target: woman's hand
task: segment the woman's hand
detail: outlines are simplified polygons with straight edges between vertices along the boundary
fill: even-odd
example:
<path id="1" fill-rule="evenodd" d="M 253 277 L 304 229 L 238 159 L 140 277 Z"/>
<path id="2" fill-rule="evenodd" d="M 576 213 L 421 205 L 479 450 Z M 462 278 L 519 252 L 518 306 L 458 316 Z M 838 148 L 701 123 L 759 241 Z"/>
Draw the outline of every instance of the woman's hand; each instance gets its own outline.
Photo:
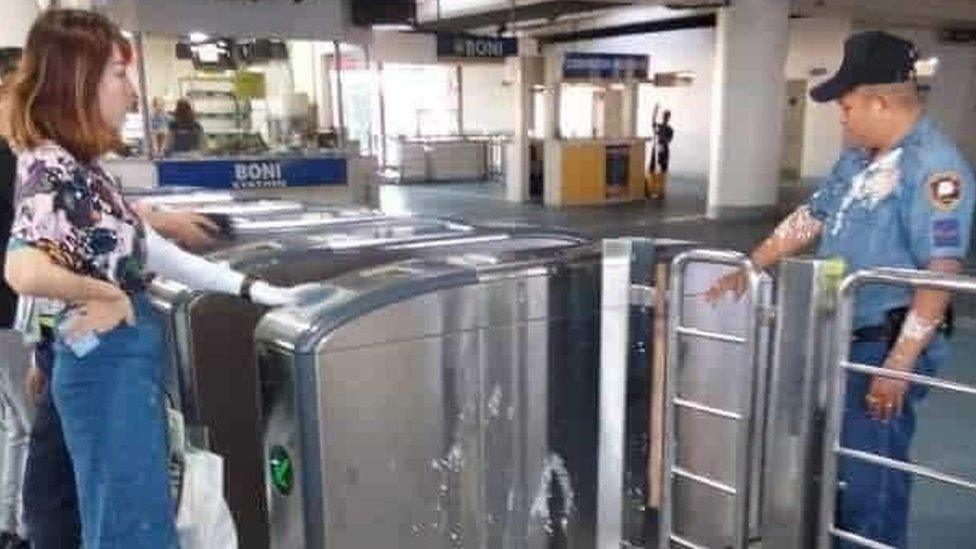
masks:
<path id="1" fill-rule="evenodd" d="M 128 295 L 120 290 L 115 298 L 104 300 L 91 300 L 83 302 L 71 311 L 70 318 L 66 321 L 62 329 L 63 335 L 69 339 L 73 339 L 81 336 L 87 332 L 106 333 L 124 324 L 135 325 L 135 315 Z"/>
<path id="2" fill-rule="evenodd" d="M 220 234 L 220 228 L 210 219 L 205 216 L 192 212 L 158 210 L 143 202 L 136 202 L 133 207 L 146 223 L 162 236 L 175 242 L 180 246 L 194 252 L 201 252 L 213 248 L 217 242 L 215 235 Z"/>
<path id="3" fill-rule="evenodd" d="M 301 302 L 310 295 L 315 293 L 323 287 L 319 284 L 311 283 L 294 286 L 287 288 L 273 286 L 263 281 L 257 281 L 252 286 L 250 290 L 251 300 L 255 303 L 268 306 L 284 306 L 295 305 Z"/>

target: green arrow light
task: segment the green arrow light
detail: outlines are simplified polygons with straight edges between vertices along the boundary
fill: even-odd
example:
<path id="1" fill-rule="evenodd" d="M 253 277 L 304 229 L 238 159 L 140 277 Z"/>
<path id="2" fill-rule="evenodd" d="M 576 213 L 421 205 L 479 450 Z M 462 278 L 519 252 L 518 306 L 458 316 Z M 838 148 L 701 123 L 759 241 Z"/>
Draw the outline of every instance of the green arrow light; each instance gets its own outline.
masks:
<path id="1" fill-rule="evenodd" d="M 269 467 L 272 485 L 282 494 L 286 496 L 290 494 L 293 488 L 294 482 L 294 478 L 293 463 L 287 451 L 282 446 L 274 446 L 271 450 L 269 460 Z"/>

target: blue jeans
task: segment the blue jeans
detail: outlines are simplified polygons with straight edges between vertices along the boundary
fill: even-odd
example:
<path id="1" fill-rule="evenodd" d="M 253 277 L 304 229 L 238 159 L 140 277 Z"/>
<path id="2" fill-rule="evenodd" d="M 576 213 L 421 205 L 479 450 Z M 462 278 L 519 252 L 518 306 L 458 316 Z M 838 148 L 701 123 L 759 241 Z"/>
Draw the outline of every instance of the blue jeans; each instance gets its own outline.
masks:
<path id="1" fill-rule="evenodd" d="M 838 491 L 836 521 L 840 529 L 898 548 L 906 547 L 911 483 L 911 475 L 888 468 L 881 467 L 856 459 L 841 457 L 838 464 L 838 480 L 842 483 Z M 841 442 L 844 447 L 876 454 L 904 462 L 910 461 L 910 448 L 916 425 L 915 404 L 926 394 L 922 386 L 911 386 L 901 414 L 886 422 L 869 417 L 865 402 L 871 380 L 870 376 L 851 374 L 848 379 Z M 883 341 L 853 343 L 851 347 L 851 361 L 869 365 L 881 365 L 888 355 L 888 345 Z M 915 366 L 915 372 L 931 376 L 947 356 L 948 345 L 940 336 L 921 356 Z M 862 546 L 838 540 L 834 547 L 845 549 L 860 549 Z"/>
<path id="2" fill-rule="evenodd" d="M 81 530 L 73 467 L 65 444 L 60 420 L 48 385 L 38 404 L 31 430 L 24 482 L 24 516 L 32 549 L 75 549 L 81 546 Z M 50 379 L 53 366 L 53 337 L 46 333 L 35 347 L 35 363 Z"/>
<path id="3" fill-rule="evenodd" d="M 137 325 L 121 327 L 100 336 L 100 345 L 88 355 L 78 359 L 60 339 L 56 340 L 52 390 L 56 407 L 60 414 L 66 443 L 75 471 L 84 547 L 92 549 L 168 549 L 177 547 L 174 511 L 168 485 L 164 385 L 164 350 L 162 326 L 145 296 L 140 294 L 132 297 Z"/>

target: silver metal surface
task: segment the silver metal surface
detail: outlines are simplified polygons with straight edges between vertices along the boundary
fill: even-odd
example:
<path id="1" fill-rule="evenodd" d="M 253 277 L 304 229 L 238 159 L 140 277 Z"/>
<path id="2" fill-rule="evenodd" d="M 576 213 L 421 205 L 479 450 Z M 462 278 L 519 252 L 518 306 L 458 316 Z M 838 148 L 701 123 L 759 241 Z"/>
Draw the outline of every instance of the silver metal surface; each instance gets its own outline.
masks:
<path id="1" fill-rule="evenodd" d="M 166 209 L 173 210 L 184 210 L 189 209 L 197 213 L 206 214 L 220 214 L 234 216 L 247 216 L 277 214 L 303 211 L 307 207 L 299 202 L 280 200 L 244 200 L 226 203 L 219 202 L 200 204 L 177 204 L 169 203 L 160 206 Z"/>
<path id="2" fill-rule="evenodd" d="M 743 419 L 742 414 L 732 412 L 708 406 L 688 400 L 679 398 L 674 398 L 673 403 L 676 407 L 687 408 L 715 416 L 736 421 L 739 421 Z"/>
<path id="3" fill-rule="evenodd" d="M 259 392 L 253 345 L 253 331 L 264 311 L 231 296 L 190 294 L 173 300 L 170 331 L 176 335 L 176 362 L 184 373 L 187 401 L 193 412 L 187 416 L 211 426 L 209 437 L 212 448 L 226 456 L 227 498 L 239 528 L 242 547 L 262 547 L 267 545 L 266 511 L 261 507 L 266 501 L 261 463 L 257 396 Z M 220 259 L 245 272 L 266 278 L 274 283 L 287 284 L 324 280 L 357 270 L 384 269 L 375 265 L 409 256 L 433 256 L 453 250 L 461 263 L 481 264 L 475 252 L 570 248 L 578 246 L 586 240 L 542 231 L 524 232 L 524 238 L 493 239 L 489 241 L 469 242 L 454 236 L 473 233 L 471 227 L 449 221 L 417 218 L 357 222 L 305 235 L 284 237 L 236 247 L 219 254 Z M 430 245 L 414 250 L 386 250 L 383 246 L 424 239 L 432 236 L 443 238 L 440 247 Z M 359 331 L 367 346 L 377 334 Z M 509 271 L 505 277 L 520 276 L 536 271 Z M 236 368 L 234 377 L 227 377 L 228 364 Z M 487 274 L 493 274 L 492 264 L 481 269 Z M 293 326 L 300 331 L 309 327 Z"/>
<path id="4" fill-rule="evenodd" d="M 601 282 L 600 397 L 598 487 L 598 527 L 596 547 L 602 549 L 618 548 L 622 540 L 623 500 L 624 485 L 627 370 L 629 347 L 629 325 L 632 243 L 624 238 L 603 241 L 603 261 Z"/>
<path id="5" fill-rule="evenodd" d="M 674 475 L 687 479 L 692 480 L 698 483 L 706 485 L 719 491 L 726 493 L 727 495 L 734 496 L 738 493 L 738 490 L 733 487 L 701 475 L 697 475 L 679 467 L 673 467 L 672 471 Z"/>
<path id="6" fill-rule="evenodd" d="M 963 394 L 976 396 L 976 387 L 970 385 L 937 378 L 929 376 L 863 364 L 845 361 L 841 361 L 841 367 L 854 372 L 885 377 L 912 382 L 913 384 L 917 384 Z"/>
<path id="7" fill-rule="evenodd" d="M 336 296 L 329 307 L 272 313 L 257 329 L 261 356 L 294 356 L 286 360 L 261 358 L 262 379 L 283 380 L 294 390 L 291 404 L 284 404 L 276 383 L 262 384 L 265 417 L 263 433 L 265 450 L 280 446 L 293 456 L 296 490 L 288 495 L 269 487 L 273 548 L 443 547 L 543 548 L 560 539 L 570 547 L 593 547 L 596 539 L 596 500 L 597 394 L 599 257 L 573 267 L 543 268 L 528 261 L 408 262 L 362 271 L 334 281 Z M 445 286 L 400 298 L 396 292 L 443 278 Z M 334 322 L 334 327 L 321 333 L 307 322 L 316 317 Z M 382 303 L 359 308 L 358 301 L 382 297 Z"/>
<path id="8" fill-rule="evenodd" d="M 173 193 L 146 195 L 138 195 L 130 197 L 135 201 L 158 206 L 170 205 L 175 206 L 192 204 L 193 205 L 200 205 L 218 203 L 230 203 L 235 201 L 235 197 L 233 193 L 226 191 L 192 191 L 185 193 Z"/>
<path id="9" fill-rule="evenodd" d="M 545 425 L 547 354 L 547 292 L 544 278 L 526 283 L 514 280 L 427 295 L 379 310 L 335 331 L 320 347 L 313 365 L 321 417 L 315 434 L 321 442 L 318 458 L 323 465 L 322 486 L 306 486 L 305 501 L 323 499 L 325 516 L 308 522 L 325 525 L 322 533 L 309 532 L 303 547 L 504 547 L 524 538 L 526 547 L 543 547 L 548 489 L 544 482 L 556 464 L 547 454 Z M 278 542 L 277 535 L 271 547 L 295 547 Z M 304 471 L 315 466 L 304 456 Z M 272 495 L 272 507 L 285 497 Z M 307 422 L 314 411 L 305 409 Z"/>
<path id="10" fill-rule="evenodd" d="M 746 344 L 748 340 L 744 337 L 726 334 L 722 334 L 706 330 L 684 327 L 679 327 L 675 329 L 679 335 L 689 336 L 721 342 L 739 344 Z"/>
<path id="11" fill-rule="evenodd" d="M 884 544 L 876 542 L 867 538 L 839 529 L 831 528 L 830 533 L 837 538 L 852 542 L 861 546 L 871 549 L 897 549 L 897 548 Z"/>
<path id="12" fill-rule="evenodd" d="M 727 547 L 745 549 L 758 521 L 759 474 L 765 372 L 766 365 L 761 311 L 769 296 L 769 288 L 745 256 L 737 253 L 699 250 L 681 254 L 672 262 L 669 331 L 669 360 L 666 386 L 664 482 L 660 518 L 660 548 L 669 549 L 676 538 L 709 547 Z M 734 269 L 746 269 L 749 290 L 740 302 L 726 301 L 717 305 L 705 304 L 702 296 L 712 282 Z M 676 403 L 694 402 L 697 406 L 682 406 Z"/>
<path id="13" fill-rule="evenodd" d="M 826 261 L 810 259 L 788 259 L 781 262 L 777 279 L 776 316 L 777 321 L 770 374 L 769 400 L 764 448 L 765 457 L 763 471 L 763 521 L 761 538 L 765 546 L 798 549 L 810 549 L 815 546 L 819 493 L 820 466 L 825 406 L 824 385 L 828 370 L 834 362 L 833 348 L 834 295 L 840 280 L 829 276 Z"/>
<path id="14" fill-rule="evenodd" d="M 629 301 L 631 306 L 632 305 L 649 308 L 654 305 L 655 288 L 652 286 L 637 284 L 631 284 Z"/>
<path id="15" fill-rule="evenodd" d="M 976 278 L 902 269 L 876 269 L 857 272 L 847 277 L 840 286 L 837 332 L 835 343 L 838 367 L 833 369 L 828 398 L 828 415 L 823 456 L 823 479 L 821 490 L 818 536 L 818 548 L 828 549 L 832 546 L 834 538 L 842 538 L 870 548 L 892 549 L 883 544 L 842 531 L 835 525 L 836 491 L 838 480 L 838 460 L 840 455 L 872 462 L 879 465 L 955 486 L 970 492 L 976 492 L 976 483 L 929 468 L 906 463 L 840 446 L 848 372 L 857 371 L 876 374 L 881 373 L 876 369 L 850 361 L 850 343 L 853 331 L 853 313 L 856 290 L 867 284 L 880 284 L 917 289 L 922 288 L 957 293 L 976 294 Z M 935 386 L 952 393 L 971 394 L 971 387 L 926 376 L 906 375 L 890 375 L 894 372 L 884 372 L 886 376 L 907 379 L 931 386 Z"/>
<path id="16" fill-rule="evenodd" d="M 839 455 L 856 459 L 922 477 L 956 487 L 976 492 L 976 483 L 958 476 L 942 473 L 934 469 L 884 457 L 875 454 L 837 446 L 834 451 Z"/>

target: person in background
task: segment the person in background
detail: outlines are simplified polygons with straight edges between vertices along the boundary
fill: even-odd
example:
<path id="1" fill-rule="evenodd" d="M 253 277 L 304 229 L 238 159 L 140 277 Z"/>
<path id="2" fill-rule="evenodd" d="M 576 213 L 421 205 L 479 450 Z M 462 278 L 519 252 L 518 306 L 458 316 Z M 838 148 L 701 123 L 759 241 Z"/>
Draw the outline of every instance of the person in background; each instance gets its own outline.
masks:
<path id="1" fill-rule="evenodd" d="M 8 284 L 22 296 L 42 298 L 54 304 L 52 394 L 61 422 L 75 477 L 84 547 L 175 549 L 177 544 L 168 477 L 163 383 L 165 363 L 161 325 L 145 294 L 146 280 L 153 275 L 174 279 L 198 290 L 236 294 L 260 304 L 278 306 L 300 302 L 310 287 L 278 288 L 181 250 L 158 234 L 123 197 L 115 179 L 102 168 L 98 159 L 118 143 L 125 114 L 135 92 L 126 72 L 133 50 L 117 26 L 101 15 L 83 10 L 54 9 L 42 13 L 30 30 L 21 63 L 0 104 L 0 130 L 18 154 L 14 215 L 4 272 Z"/>
<path id="2" fill-rule="evenodd" d="M 173 119 L 169 123 L 165 149 L 167 155 L 197 151 L 203 147 L 204 141 L 203 128 L 196 119 L 193 109 L 189 101 L 185 99 L 178 99 Z"/>
<path id="3" fill-rule="evenodd" d="M 18 549 L 28 547 L 21 503 L 24 467 L 27 453 L 30 423 L 30 413 L 23 385 L 23 380 L 29 364 L 28 349 L 20 333 L 14 329 L 17 307 L 17 296 L 5 281 L 0 280 L 0 405 L 4 434 L 4 457 L 0 474 L 0 549 Z M 16 158 L 5 140 L 0 137 L 0 262 L 3 261 L 13 219 L 13 187 L 16 170 Z M 21 52 L 17 48 L 0 51 L 0 95 L 14 71 Z"/>
<path id="4" fill-rule="evenodd" d="M 654 121 L 654 149 L 651 154 L 651 165 L 649 171 L 650 182 L 649 189 L 650 198 L 664 198 L 670 161 L 670 145 L 674 137 L 674 130 L 670 124 L 671 116 L 671 110 L 664 110 L 661 122 Z"/>
<path id="5" fill-rule="evenodd" d="M 151 140 L 151 149 L 153 157 L 159 157 L 163 155 L 165 151 L 166 141 L 170 123 L 170 117 L 165 111 L 165 105 L 162 97 L 154 97 L 151 104 L 151 110 L 149 114 L 149 121 Z"/>

